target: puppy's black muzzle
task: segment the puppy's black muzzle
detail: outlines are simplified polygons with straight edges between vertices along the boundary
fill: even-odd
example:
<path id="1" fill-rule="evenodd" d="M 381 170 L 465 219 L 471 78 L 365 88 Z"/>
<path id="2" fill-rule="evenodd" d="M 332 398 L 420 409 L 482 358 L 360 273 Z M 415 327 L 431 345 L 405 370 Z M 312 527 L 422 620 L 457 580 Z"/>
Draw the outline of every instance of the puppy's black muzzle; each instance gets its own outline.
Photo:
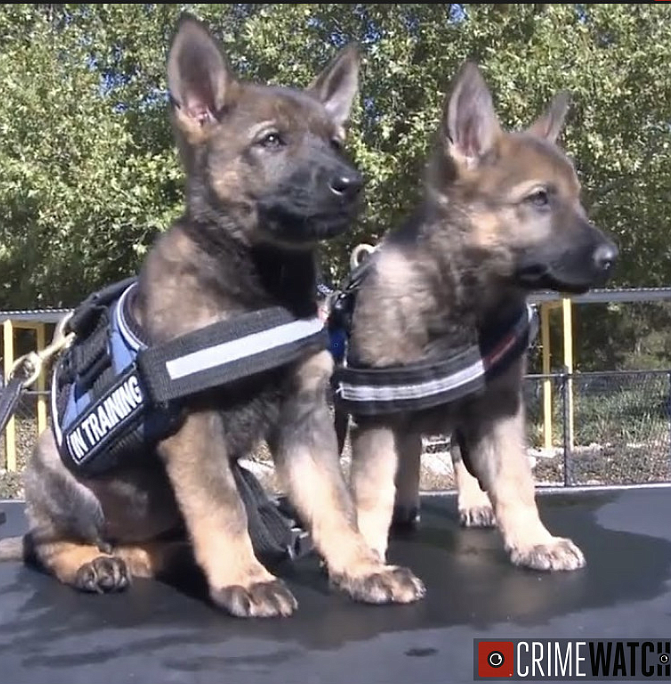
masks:
<path id="1" fill-rule="evenodd" d="M 279 186 L 261 198 L 259 205 L 262 217 L 277 239 L 287 242 L 299 244 L 336 237 L 347 230 L 360 211 L 362 203 L 363 178 L 360 172 L 334 151 L 313 148 L 312 154 L 298 161 L 296 167 Z"/>
<path id="2" fill-rule="evenodd" d="M 533 290 L 546 289 L 573 294 L 581 294 L 592 288 L 605 285 L 611 276 L 619 254 L 617 246 L 599 230 L 587 222 L 581 222 L 575 230 L 565 233 L 560 240 L 555 238 L 550 242 L 520 255 L 516 272 L 516 279 L 521 286 Z"/>

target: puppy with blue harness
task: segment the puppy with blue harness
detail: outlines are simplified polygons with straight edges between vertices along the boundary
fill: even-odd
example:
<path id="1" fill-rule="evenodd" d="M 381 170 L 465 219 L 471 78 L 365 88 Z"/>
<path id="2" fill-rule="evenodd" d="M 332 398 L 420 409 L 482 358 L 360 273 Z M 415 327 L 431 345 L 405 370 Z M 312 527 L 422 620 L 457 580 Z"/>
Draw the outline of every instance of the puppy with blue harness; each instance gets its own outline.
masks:
<path id="1" fill-rule="evenodd" d="M 74 342 L 62 354 L 53 368 L 51 390 L 52 430 L 63 462 L 71 470 L 91 478 L 103 476 L 129 460 L 142 459 L 161 440 L 179 428 L 183 418 L 184 400 L 199 392 L 227 384 L 239 378 L 289 364 L 305 352 L 326 347 L 328 336 L 319 318 L 297 319 L 285 308 L 273 307 L 216 323 L 163 344 L 151 345 L 132 314 L 132 304 L 137 288 L 136 278 L 128 278 L 93 294 L 75 309 L 65 326 L 65 333 L 74 333 Z M 257 552 L 267 558 L 295 557 L 309 551 L 309 535 L 290 518 L 286 518 L 266 495 L 251 471 L 235 462 L 233 470 L 247 510 L 251 537 Z"/>
<path id="2" fill-rule="evenodd" d="M 299 606 L 291 590 L 260 561 L 254 529 L 278 508 L 261 504 L 239 461 L 267 445 L 277 480 L 308 527 L 312 544 L 324 563 L 329 583 L 357 601 L 376 604 L 418 601 L 425 588 L 409 569 L 385 563 L 367 546 L 352 514 L 353 503 L 340 468 L 326 394 L 333 365 L 315 298 L 318 243 L 346 233 L 361 208 L 362 174 L 343 152 L 351 109 L 358 91 L 359 53 L 355 45 L 345 46 L 306 88 L 246 82 L 233 69 L 218 39 L 200 21 L 186 13 L 177 21 L 166 64 L 170 120 L 185 175 L 184 211 L 154 240 L 139 270 L 137 283 L 121 283 L 83 303 L 62 331 L 73 342 L 58 362 L 53 383 L 54 428 L 41 433 L 24 474 L 29 532 L 25 536 L 42 568 L 63 583 L 83 592 L 125 591 L 133 577 L 156 577 L 173 567 L 172 554 L 183 548 L 204 574 L 211 602 L 238 617 L 290 616 Z M 0 540 L 0 559 L 21 558 L 7 540 Z M 278 545 L 286 558 L 289 541 Z M 100 540 L 111 548 L 101 553 Z"/>

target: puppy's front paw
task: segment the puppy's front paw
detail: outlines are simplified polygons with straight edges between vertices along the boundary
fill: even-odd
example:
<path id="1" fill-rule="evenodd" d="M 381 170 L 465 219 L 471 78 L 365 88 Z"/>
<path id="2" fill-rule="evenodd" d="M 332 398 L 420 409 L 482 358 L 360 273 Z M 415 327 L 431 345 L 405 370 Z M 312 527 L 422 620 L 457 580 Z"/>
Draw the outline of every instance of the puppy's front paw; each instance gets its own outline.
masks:
<path id="1" fill-rule="evenodd" d="M 411 603 L 423 598 L 426 592 L 423 582 L 407 568 L 380 564 L 356 571 L 331 575 L 331 583 L 348 594 L 354 601 L 377 604 L 394 603 Z"/>
<path id="2" fill-rule="evenodd" d="M 297 600 L 282 580 L 274 579 L 274 580 L 254 583 L 248 587 L 238 586 L 231 586 L 213 590 L 211 594 L 213 601 L 232 615 L 238 617 L 286 617 L 292 615 L 298 606 Z"/>
<path id="3" fill-rule="evenodd" d="M 562 538 L 553 538 L 550 542 L 524 547 L 513 547 L 510 551 L 510 557 L 513 564 L 535 570 L 548 571 L 575 570 L 586 566 L 586 560 L 582 552 L 570 539 Z"/>
<path id="4" fill-rule="evenodd" d="M 130 575 L 126 564 L 122 559 L 112 556 L 101 556 L 81 566 L 77 572 L 75 579 L 74 586 L 81 591 L 95 593 L 110 593 L 124 590 L 130 585 Z"/>

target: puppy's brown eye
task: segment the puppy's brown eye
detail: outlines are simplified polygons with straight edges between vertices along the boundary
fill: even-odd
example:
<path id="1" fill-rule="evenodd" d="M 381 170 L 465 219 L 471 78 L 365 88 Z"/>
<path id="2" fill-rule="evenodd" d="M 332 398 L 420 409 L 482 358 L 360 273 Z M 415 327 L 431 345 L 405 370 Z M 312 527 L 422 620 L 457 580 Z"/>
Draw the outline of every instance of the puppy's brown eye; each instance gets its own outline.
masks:
<path id="1" fill-rule="evenodd" d="M 530 203 L 536 207 L 541 208 L 546 207 L 549 203 L 549 198 L 547 190 L 538 190 L 531 194 L 526 197 L 526 201 Z"/>
<path id="2" fill-rule="evenodd" d="M 282 145 L 283 141 L 279 133 L 275 132 L 269 132 L 261 138 L 258 142 L 259 145 L 266 148 L 276 148 Z"/>

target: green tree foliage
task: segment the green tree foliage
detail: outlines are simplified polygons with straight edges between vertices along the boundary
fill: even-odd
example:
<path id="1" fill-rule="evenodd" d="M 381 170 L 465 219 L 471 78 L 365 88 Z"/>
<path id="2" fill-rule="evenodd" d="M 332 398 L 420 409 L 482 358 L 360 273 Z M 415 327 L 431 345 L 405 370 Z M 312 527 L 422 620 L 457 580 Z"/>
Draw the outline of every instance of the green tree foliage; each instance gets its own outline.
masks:
<path id="1" fill-rule="evenodd" d="M 186 8 L 209 22 L 221 38 L 236 69 L 245 77 L 304 86 L 344 42 L 358 40 L 364 53 L 361 96 L 352 127 L 350 150 L 367 175 L 367 211 L 350 235 L 324 248 L 325 268 L 335 280 L 343 274 L 348 250 L 359 241 L 374 241 L 407 212 L 417 195 L 425 153 L 436 126 L 445 90 L 462 59 L 470 57 L 481 63 L 506 126 L 528 124 L 557 89 L 570 89 L 574 98 L 563 141 L 579 168 L 588 209 L 597 223 L 616 237 L 622 255 L 613 286 L 655 286 L 667 284 L 671 270 L 671 213 L 668 209 L 671 183 L 671 74 L 667 52 L 671 41 L 671 16 L 666 5 L 568 4 L 230 4 L 208 5 L 99 4 L 11 4 L 0 6 L 0 169 L 0 308 L 71 305 L 96 287 L 135 271 L 150 242 L 181 211 L 182 175 L 174 151 L 165 108 L 165 62 L 167 45 L 178 13 Z M 659 315 L 641 316 L 642 326 L 630 324 L 626 306 L 619 309 L 602 307 L 578 316 L 581 345 L 578 358 L 591 365 L 617 364 L 640 346 L 640 336 Z M 655 350 L 666 346 L 657 339 Z"/>

